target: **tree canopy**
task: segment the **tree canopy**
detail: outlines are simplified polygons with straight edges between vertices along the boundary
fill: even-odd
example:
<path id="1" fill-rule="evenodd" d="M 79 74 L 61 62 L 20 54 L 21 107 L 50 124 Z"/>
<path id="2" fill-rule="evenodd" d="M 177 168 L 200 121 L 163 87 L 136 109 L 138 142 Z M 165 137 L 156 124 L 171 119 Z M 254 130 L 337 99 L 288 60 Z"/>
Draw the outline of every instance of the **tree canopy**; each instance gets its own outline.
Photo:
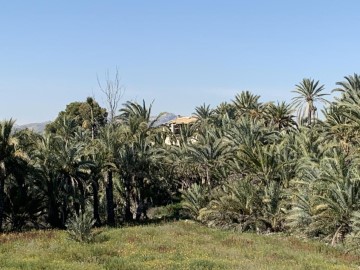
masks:
<path id="1" fill-rule="evenodd" d="M 73 121 L 73 125 L 77 127 L 81 127 L 87 130 L 91 131 L 96 132 L 107 123 L 107 118 L 108 114 L 106 109 L 100 107 L 98 103 L 92 98 L 88 97 L 85 102 L 73 102 L 67 105 L 65 110 L 60 112 L 55 120 L 51 123 L 46 126 L 46 131 L 52 133 L 58 133 L 63 123 L 67 119 Z"/>

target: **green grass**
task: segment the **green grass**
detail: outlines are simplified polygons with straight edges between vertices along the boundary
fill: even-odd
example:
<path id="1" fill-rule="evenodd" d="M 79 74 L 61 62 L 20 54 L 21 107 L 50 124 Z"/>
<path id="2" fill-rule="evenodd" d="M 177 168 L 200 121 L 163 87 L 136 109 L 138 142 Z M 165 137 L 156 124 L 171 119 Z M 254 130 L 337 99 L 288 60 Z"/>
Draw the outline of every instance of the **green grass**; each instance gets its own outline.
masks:
<path id="1" fill-rule="evenodd" d="M 107 229 L 100 235 L 95 243 L 89 244 L 76 243 L 68 239 L 65 231 L 37 231 L 24 233 L 0 235 L 0 269 L 90 269 L 197 269 L 330 269 L 358 269 L 359 257 L 347 254 L 318 242 L 306 241 L 294 238 L 277 235 L 268 235 L 244 234 L 210 229 L 191 222 L 182 221 L 160 225 L 141 226 L 116 229 Z"/>

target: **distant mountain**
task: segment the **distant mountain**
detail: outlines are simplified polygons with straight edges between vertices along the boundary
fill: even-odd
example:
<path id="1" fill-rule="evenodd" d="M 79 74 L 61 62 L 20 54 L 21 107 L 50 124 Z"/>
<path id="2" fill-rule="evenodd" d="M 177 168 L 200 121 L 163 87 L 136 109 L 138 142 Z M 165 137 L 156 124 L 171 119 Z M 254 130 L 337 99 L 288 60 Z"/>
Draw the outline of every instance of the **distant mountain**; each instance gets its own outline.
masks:
<path id="1" fill-rule="evenodd" d="M 14 129 L 17 130 L 31 129 L 32 130 L 35 132 L 40 133 L 40 134 L 44 132 L 46 125 L 50 123 L 50 121 L 46 122 L 38 123 L 33 123 L 21 125 L 15 125 Z M 178 116 L 172 113 L 164 112 L 155 123 L 154 125 L 155 127 L 160 126 L 169 122 L 177 118 Z M 151 116 L 151 121 L 155 120 L 155 116 L 153 116 L 152 118 Z"/>
<path id="2" fill-rule="evenodd" d="M 167 123 L 177 118 L 178 116 L 172 113 L 171 113 L 166 112 L 162 113 L 158 120 L 154 123 L 154 126 L 157 127 Z M 154 116 L 150 119 L 151 121 L 155 120 L 156 117 Z"/>
<path id="3" fill-rule="evenodd" d="M 21 125 L 15 125 L 14 128 L 16 130 L 21 130 L 28 129 L 33 130 L 33 131 L 41 134 L 42 133 L 43 133 L 47 124 L 51 122 L 49 121 L 47 122 L 37 123 L 33 123 Z"/>

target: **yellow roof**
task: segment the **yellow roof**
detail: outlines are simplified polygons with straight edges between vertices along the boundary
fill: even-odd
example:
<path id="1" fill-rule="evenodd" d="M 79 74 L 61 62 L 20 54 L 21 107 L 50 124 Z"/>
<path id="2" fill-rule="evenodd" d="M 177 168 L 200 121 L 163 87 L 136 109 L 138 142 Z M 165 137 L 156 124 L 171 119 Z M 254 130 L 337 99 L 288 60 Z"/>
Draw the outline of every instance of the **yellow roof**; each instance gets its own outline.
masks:
<path id="1" fill-rule="evenodd" d="M 178 124 L 176 125 L 183 124 L 188 124 L 196 122 L 199 119 L 196 117 L 191 116 L 189 117 L 179 117 L 169 122 L 169 124 Z"/>

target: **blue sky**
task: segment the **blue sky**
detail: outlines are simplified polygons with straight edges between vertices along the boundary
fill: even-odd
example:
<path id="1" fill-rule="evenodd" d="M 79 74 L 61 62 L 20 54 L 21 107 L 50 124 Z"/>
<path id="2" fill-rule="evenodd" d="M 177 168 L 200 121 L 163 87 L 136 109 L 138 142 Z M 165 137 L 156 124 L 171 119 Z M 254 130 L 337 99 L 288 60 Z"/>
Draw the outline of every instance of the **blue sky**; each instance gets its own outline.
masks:
<path id="1" fill-rule="evenodd" d="M 359 73 L 360 53 L 360 38 L 358 32 L 360 17 L 360 1 L 310 0 L 292 1 L 287 0 L 219 1 L 204 0 L 100 1 L 35 1 L 0 1 L 0 119 L 15 118 L 19 124 L 51 120 L 72 101 L 83 101 L 88 96 L 94 96 L 102 105 L 104 100 L 97 83 L 97 76 L 103 81 L 107 69 L 113 75 L 117 67 L 126 90 L 122 101 L 131 100 L 150 102 L 155 99 L 154 112 L 166 111 L 184 115 L 191 114 L 196 106 L 206 103 L 214 107 L 223 101 L 231 101 L 237 93 L 247 89 L 262 96 L 262 101 L 291 101 L 293 87 L 307 76 L 324 83 L 329 93 L 335 86 L 335 82 L 343 80 L 344 76 Z"/>

